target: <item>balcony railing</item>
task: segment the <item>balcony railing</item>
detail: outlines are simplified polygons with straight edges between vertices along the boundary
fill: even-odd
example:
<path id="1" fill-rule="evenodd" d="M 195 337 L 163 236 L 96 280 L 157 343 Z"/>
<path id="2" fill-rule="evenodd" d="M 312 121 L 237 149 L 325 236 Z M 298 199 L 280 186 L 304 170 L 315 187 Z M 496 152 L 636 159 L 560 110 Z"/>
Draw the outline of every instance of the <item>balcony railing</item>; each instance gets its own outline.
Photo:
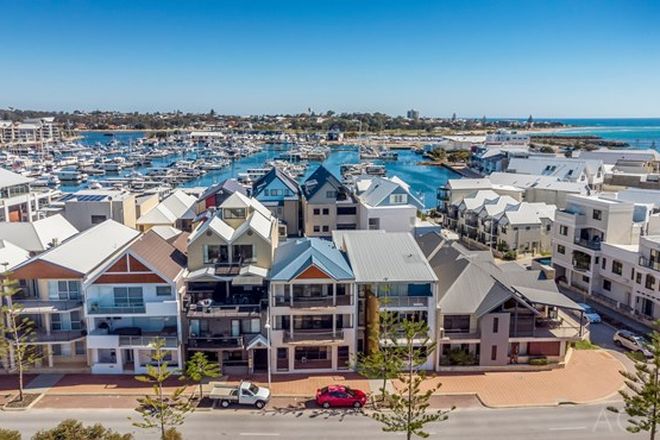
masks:
<path id="1" fill-rule="evenodd" d="M 284 342 L 291 342 L 314 341 L 332 341 L 344 339 L 344 333 L 343 329 L 338 329 L 334 331 L 330 330 L 307 330 L 301 329 L 295 330 L 292 332 L 288 330 L 284 332 Z"/>
<path id="2" fill-rule="evenodd" d="M 283 296 L 274 296 L 274 304 L 279 307 L 308 308 L 312 308 L 329 307 L 351 305 L 351 295 L 336 295 L 336 301 L 333 301 L 333 296 L 321 296 L 317 297 L 295 296 L 293 298 L 293 303 L 291 303 L 291 298 L 288 294 Z"/>
<path id="3" fill-rule="evenodd" d="M 145 347 L 150 346 L 158 339 L 164 340 L 164 347 L 171 348 L 176 348 L 178 345 L 178 339 L 175 337 L 146 336 L 145 336 L 119 336 L 119 346 L 134 346 Z"/>
<path id="4" fill-rule="evenodd" d="M 208 349 L 242 349 L 245 345 L 245 338 L 242 336 L 198 336 L 189 338 L 188 344 L 189 348 Z"/>
<path id="5" fill-rule="evenodd" d="M 262 308 L 260 304 L 224 304 L 212 303 L 208 306 L 197 303 L 193 303 L 188 306 L 187 311 L 187 316 L 190 318 L 208 318 L 237 316 L 252 316 L 260 314 Z"/>
<path id="6" fill-rule="evenodd" d="M 22 313 L 33 313 L 54 312 L 67 311 L 82 307 L 82 299 L 76 300 L 55 300 L 27 299 L 14 298 L 13 302 L 22 305 Z"/>
<path id="7" fill-rule="evenodd" d="M 428 297 L 422 296 L 386 296 L 379 298 L 381 308 L 382 307 L 426 307 L 428 304 Z"/>
<path id="8" fill-rule="evenodd" d="M 76 340 L 86 336 L 86 331 L 82 330 L 73 330 L 71 331 L 54 331 L 49 334 L 45 332 L 41 331 L 36 331 L 31 339 L 35 342 L 67 342 Z"/>
<path id="9" fill-rule="evenodd" d="M 589 249 L 596 250 L 600 250 L 601 248 L 601 241 L 592 239 L 592 240 L 583 239 L 583 238 L 576 237 L 574 240 L 574 244 L 576 244 Z"/>
<path id="10" fill-rule="evenodd" d="M 146 313 L 146 308 L 145 304 L 125 305 L 120 306 L 118 305 L 113 305 L 97 304 L 93 303 L 88 305 L 88 314 L 93 315 L 102 315 L 125 314 L 142 314 Z"/>
<path id="11" fill-rule="evenodd" d="M 643 256 L 639 257 L 639 262 L 640 266 L 646 267 L 652 269 L 656 271 L 660 271 L 660 261 L 652 261 L 649 259 Z"/>

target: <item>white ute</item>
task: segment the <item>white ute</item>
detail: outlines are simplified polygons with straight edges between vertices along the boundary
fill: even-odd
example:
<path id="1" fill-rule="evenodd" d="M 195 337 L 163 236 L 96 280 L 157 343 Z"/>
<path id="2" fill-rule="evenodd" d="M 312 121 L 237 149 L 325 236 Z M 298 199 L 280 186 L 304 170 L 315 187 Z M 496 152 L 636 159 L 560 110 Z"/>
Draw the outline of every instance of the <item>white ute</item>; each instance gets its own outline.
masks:
<path id="1" fill-rule="evenodd" d="M 225 384 L 220 382 L 210 382 L 211 388 L 208 398 L 220 401 L 220 405 L 223 409 L 229 407 L 231 403 L 242 405 L 252 405 L 259 409 L 263 408 L 269 400 L 271 394 L 269 389 L 264 387 L 260 387 L 248 381 L 242 381 L 238 386 Z"/>

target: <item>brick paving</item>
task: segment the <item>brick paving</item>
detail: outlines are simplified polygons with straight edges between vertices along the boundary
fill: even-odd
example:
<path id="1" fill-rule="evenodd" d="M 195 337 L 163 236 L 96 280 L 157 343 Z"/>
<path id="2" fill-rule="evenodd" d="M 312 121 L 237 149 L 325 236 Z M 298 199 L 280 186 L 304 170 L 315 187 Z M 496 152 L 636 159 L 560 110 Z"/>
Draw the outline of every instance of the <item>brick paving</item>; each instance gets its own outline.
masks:
<path id="1" fill-rule="evenodd" d="M 566 367 L 548 371 L 530 372 L 501 372 L 477 374 L 437 374 L 429 377 L 421 387 L 425 391 L 441 383 L 442 385 L 437 394 L 443 395 L 462 394 L 476 394 L 483 404 L 490 407 L 536 406 L 554 405 L 567 402 L 574 403 L 588 403 L 609 398 L 625 385 L 619 371 L 625 367 L 609 353 L 599 350 L 578 350 L 573 352 L 571 359 Z M 402 385 L 395 380 L 395 388 Z"/>
<path id="2" fill-rule="evenodd" d="M 18 381 L 18 377 L 15 375 L 0 375 L 0 406 L 4 405 L 4 404 L 10 400 L 13 395 L 17 393 Z M 24 383 L 28 384 L 37 376 L 33 374 L 28 374 L 24 376 Z"/>

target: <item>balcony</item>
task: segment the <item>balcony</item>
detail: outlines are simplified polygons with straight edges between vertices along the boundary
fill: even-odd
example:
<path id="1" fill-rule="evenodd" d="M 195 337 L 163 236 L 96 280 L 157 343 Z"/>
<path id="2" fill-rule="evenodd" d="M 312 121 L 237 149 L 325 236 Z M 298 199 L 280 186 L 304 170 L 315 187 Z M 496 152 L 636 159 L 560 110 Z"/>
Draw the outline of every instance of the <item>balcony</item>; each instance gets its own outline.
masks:
<path id="1" fill-rule="evenodd" d="M 639 259 L 639 265 L 648 268 L 652 269 L 656 271 L 660 271 L 660 261 L 654 261 L 647 258 L 643 256 L 642 255 Z"/>
<path id="2" fill-rule="evenodd" d="M 326 308 L 338 306 L 347 306 L 352 304 L 351 295 L 340 295 L 336 296 L 336 301 L 333 301 L 333 296 L 293 296 L 293 302 L 291 302 L 291 296 L 287 295 L 282 296 L 275 296 L 274 300 L 275 306 L 281 307 L 304 308 Z"/>
<path id="3" fill-rule="evenodd" d="M 326 330 L 316 330 L 297 329 L 292 332 L 288 330 L 284 331 L 284 342 L 288 343 L 311 342 L 322 342 L 320 341 L 329 342 L 343 340 L 344 336 L 344 332 L 343 329 L 338 329 L 334 331 L 330 329 Z"/>
<path id="4" fill-rule="evenodd" d="M 239 336 L 206 336 L 190 337 L 188 341 L 188 348 L 195 349 L 243 349 L 245 346 L 245 337 L 241 335 Z"/>
<path id="5" fill-rule="evenodd" d="M 187 310 L 187 317 L 192 319 L 230 317 L 258 317 L 260 314 L 262 309 L 261 304 L 224 304 L 212 302 L 189 304 Z"/>
<path id="6" fill-rule="evenodd" d="M 34 334 L 34 343 L 47 343 L 68 342 L 72 342 L 76 340 L 84 338 L 86 335 L 86 331 L 82 330 L 60 331 L 54 331 L 49 334 L 41 330 L 37 330 Z"/>
<path id="7" fill-rule="evenodd" d="M 21 305 L 22 307 L 21 313 L 29 313 L 33 314 L 44 313 L 58 313 L 73 310 L 82 307 L 82 300 L 52 300 L 30 299 L 13 298 L 14 302 Z"/>
<path id="8" fill-rule="evenodd" d="M 164 348 L 176 348 L 178 345 L 178 340 L 176 337 L 166 336 L 119 336 L 118 346 L 123 347 L 151 347 L 158 338 L 164 341 Z"/>
<path id="9" fill-rule="evenodd" d="M 92 302 L 88 306 L 88 315 L 107 315 L 130 314 L 146 314 L 146 308 L 145 304 L 125 305 L 100 304 Z"/>
<path id="10" fill-rule="evenodd" d="M 574 244 L 593 250 L 598 251 L 601 249 L 601 240 L 599 239 L 592 239 L 588 240 L 583 238 L 575 237 L 574 242 Z"/>

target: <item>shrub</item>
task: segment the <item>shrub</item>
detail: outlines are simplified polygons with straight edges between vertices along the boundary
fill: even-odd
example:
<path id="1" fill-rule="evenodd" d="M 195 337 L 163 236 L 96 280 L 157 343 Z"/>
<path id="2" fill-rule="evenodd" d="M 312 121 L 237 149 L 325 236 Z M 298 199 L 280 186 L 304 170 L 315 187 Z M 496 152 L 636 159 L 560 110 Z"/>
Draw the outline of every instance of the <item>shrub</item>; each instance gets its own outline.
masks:
<path id="1" fill-rule="evenodd" d="M 600 348 L 596 345 L 595 345 L 588 340 L 582 340 L 578 341 L 573 344 L 573 348 L 577 350 L 591 350 Z"/>
<path id="2" fill-rule="evenodd" d="M 0 427 L 0 440 L 21 440 L 21 435 L 19 431 L 10 430 L 6 429 L 1 429 Z"/>
<path id="3" fill-rule="evenodd" d="M 476 357 L 471 353 L 467 351 L 463 350 L 459 348 L 455 348 L 450 350 L 447 356 L 443 357 L 443 365 L 454 366 L 467 366 L 476 365 L 477 363 Z"/>
<path id="4" fill-rule="evenodd" d="M 531 358 L 529 361 L 529 365 L 538 366 L 542 366 L 547 365 L 551 362 L 545 357 L 537 357 L 535 358 Z"/>
<path id="5" fill-rule="evenodd" d="M 183 440 L 183 436 L 174 428 L 169 428 L 169 429 L 165 431 L 165 436 L 164 434 L 163 440 Z"/>
<path id="6" fill-rule="evenodd" d="M 512 261 L 517 259 L 517 254 L 515 251 L 509 250 L 504 253 L 503 258 L 505 260 Z"/>
<path id="7" fill-rule="evenodd" d="M 55 428 L 40 431 L 32 437 L 32 440 L 133 440 L 132 434 L 120 434 L 99 424 L 85 427 L 81 422 L 73 419 L 67 419 L 58 424 Z"/>

